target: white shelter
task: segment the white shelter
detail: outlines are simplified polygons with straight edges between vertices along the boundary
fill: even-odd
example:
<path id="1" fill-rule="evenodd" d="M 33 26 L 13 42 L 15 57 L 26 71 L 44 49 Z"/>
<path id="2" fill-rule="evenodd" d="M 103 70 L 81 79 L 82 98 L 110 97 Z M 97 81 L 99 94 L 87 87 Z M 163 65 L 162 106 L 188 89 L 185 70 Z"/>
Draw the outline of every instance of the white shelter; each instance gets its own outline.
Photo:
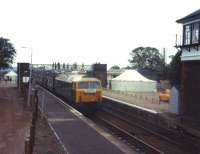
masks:
<path id="1" fill-rule="evenodd" d="M 12 81 L 16 81 L 17 77 L 17 74 L 13 71 L 9 71 L 11 72 L 6 73 L 4 76 L 5 79 L 9 77 Z"/>
<path id="2" fill-rule="evenodd" d="M 156 88 L 157 82 L 152 80 L 150 80 L 140 74 L 138 71 L 134 70 L 125 70 L 125 72 L 115 78 L 114 77 L 111 81 L 111 84 L 112 90 L 125 91 L 142 92 L 156 92 Z"/>

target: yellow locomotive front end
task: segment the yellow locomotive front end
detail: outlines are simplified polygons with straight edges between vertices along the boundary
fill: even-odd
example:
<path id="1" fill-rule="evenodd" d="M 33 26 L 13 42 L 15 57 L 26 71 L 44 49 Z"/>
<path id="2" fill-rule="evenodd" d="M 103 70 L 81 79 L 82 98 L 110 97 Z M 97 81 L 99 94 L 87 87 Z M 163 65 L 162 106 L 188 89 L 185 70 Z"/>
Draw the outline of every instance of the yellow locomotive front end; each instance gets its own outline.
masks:
<path id="1" fill-rule="evenodd" d="M 78 103 L 85 103 L 85 104 L 102 102 L 102 88 L 101 84 L 99 80 L 95 78 L 85 78 L 84 80 L 84 78 L 78 82 L 76 82 L 76 88 L 75 92 L 76 94 L 76 98 L 75 102 Z"/>

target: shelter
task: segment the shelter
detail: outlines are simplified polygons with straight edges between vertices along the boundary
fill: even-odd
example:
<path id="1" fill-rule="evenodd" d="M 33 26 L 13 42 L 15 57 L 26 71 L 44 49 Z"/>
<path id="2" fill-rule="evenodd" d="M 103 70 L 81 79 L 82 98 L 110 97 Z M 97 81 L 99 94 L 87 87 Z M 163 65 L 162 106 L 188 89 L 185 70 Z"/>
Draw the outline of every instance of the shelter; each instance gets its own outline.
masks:
<path id="1" fill-rule="evenodd" d="M 111 81 L 111 84 L 112 90 L 126 91 L 141 92 L 156 92 L 156 85 L 157 85 L 156 81 L 150 80 L 141 75 L 140 73 L 135 70 L 125 70 L 125 72 L 115 78 L 114 77 Z"/>
<path id="2" fill-rule="evenodd" d="M 11 71 L 5 74 L 4 77 L 6 80 L 8 78 L 12 80 L 12 81 L 16 81 L 17 79 L 17 73 L 15 73 L 12 69 Z"/>

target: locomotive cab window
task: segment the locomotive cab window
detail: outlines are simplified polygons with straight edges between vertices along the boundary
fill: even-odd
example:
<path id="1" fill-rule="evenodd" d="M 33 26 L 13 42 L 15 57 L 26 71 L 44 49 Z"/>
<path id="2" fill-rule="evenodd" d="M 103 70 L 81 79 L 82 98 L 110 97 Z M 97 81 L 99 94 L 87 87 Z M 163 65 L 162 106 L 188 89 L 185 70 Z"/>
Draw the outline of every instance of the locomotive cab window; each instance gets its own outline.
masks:
<path id="1" fill-rule="evenodd" d="M 89 83 L 90 87 L 90 88 L 95 89 L 101 88 L 100 87 L 100 83 L 98 82 L 91 82 Z"/>
<path id="2" fill-rule="evenodd" d="M 72 84 L 72 88 L 75 89 L 76 89 L 76 83 L 74 81 Z"/>
<path id="3" fill-rule="evenodd" d="M 82 89 L 96 89 L 100 88 L 100 83 L 98 82 L 80 82 L 79 84 L 79 88 Z"/>

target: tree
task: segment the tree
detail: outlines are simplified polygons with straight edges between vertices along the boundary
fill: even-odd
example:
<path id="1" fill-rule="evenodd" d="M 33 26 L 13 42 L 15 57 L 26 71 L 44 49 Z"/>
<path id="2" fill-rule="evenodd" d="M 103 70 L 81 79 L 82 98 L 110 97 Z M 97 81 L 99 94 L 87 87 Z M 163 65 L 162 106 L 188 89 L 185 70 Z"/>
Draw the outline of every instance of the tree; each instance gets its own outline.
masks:
<path id="1" fill-rule="evenodd" d="M 55 71 L 57 68 L 57 63 L 55 61 L 54 65 Z"/>
<path id="2" fill-rule="evenodd" d="M 55 69 L 55 65 L 53 61 L 52 68 L 53 69 Z"/>
<path id="3" fill-rule="evenodd" d="M 120 69 L 120 67 L 116 65 L 115 65 L 110 68 L 112 69 Z"/>
<path id="4" fill-rule="evenodd" d="M 73 70 L 77 70 L 77 64 L 76 61 L 73 65 Z"/>
<path id="5" fill-rule="evenodd" d="M 68 62 L 66 67 L 67 71 L 69 71 L 69 64 Z"/>
<path id="6" fill-rule="evenodd" d="M 65 63 L 63 63 L 63 70 L 65 70 Z"/>
<path id="7" fill-rule="evenodd" d="M 132 69 L 132 67 L 128 66 L 126 66 L 125 69 Z"/>
<path id="8" fill-rule="evenodd" d="M 13 62 L 16 52 L 13 46 L 9 41 L 9 39 L 6 39 L 2 37 L 0 37 L 0 68 L 6 68 L 10 67 Z"/>
<path id="9" fill-rule="evenodd" d="M 173 85 L 177 85 L 175 86 L 179 85 L 180 87 L 181 79 L 181 51 L 178 51 L 174 57 L 173 55 L 173 58 L 170 64 L 169 73 L 169 77 L 170 83 Z"/>
<path id="10" fill-rule="evenodd" d="M 60 63 L 58 61 L 57 65 L 57 69 L 60 70 Z"/>
<path id="11" fill-rule="evenodd" d="M 131 65 L 133 68 L 142 69 L 146 69 L 154 71 L 161 71 L 163 70 L 165 65 L 164 61 L 164 57 L 160 54 L 158 49 L 150 47 L 139 47 L 132 50 L 133 51 L 129 54 L 132 56 L 130 60 L 129 61 Z"/>
<path id="12" fill-rule="evenodd" d="M 84 62 L 83 64 L 82 62 L 81 69 L 82 70 L 86 69 L 85 68 Z"/>

